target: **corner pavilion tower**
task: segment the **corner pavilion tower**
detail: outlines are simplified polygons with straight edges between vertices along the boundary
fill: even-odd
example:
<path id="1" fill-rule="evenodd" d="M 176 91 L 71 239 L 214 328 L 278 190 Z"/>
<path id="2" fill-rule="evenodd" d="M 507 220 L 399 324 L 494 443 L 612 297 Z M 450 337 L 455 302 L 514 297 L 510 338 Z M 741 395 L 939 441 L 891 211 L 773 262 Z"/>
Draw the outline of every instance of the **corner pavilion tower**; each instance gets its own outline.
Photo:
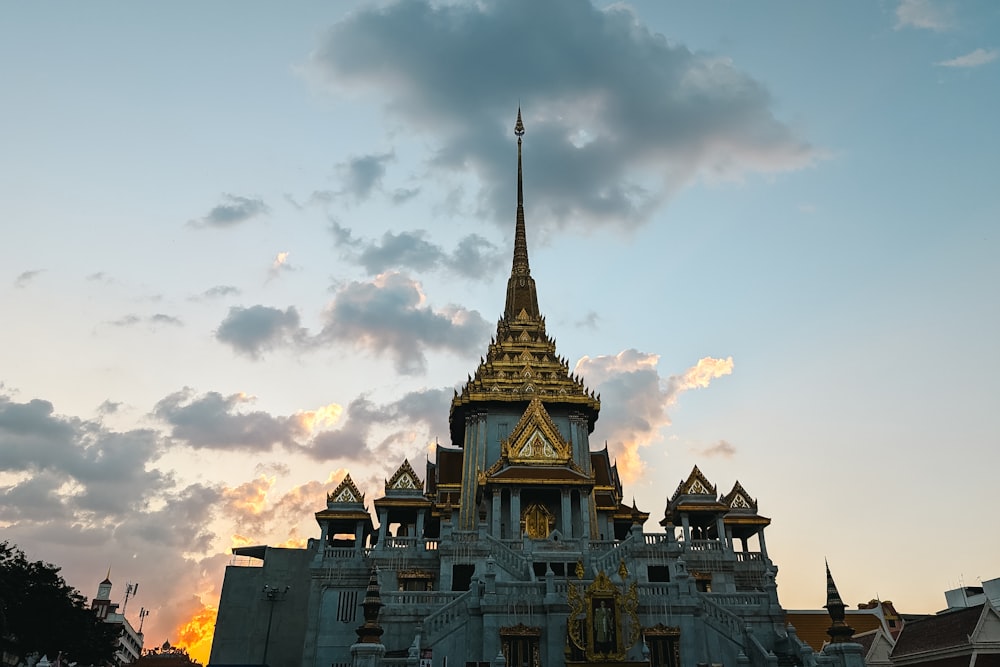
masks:
<path id="1" fill-rule="evenodd" d="M 523 201 L 522 140 L 525 131 L 519 110 L 517 120 L 517 204 L 512 268 L 503 313 L 484 359 L 451 401 L 449 446 L 438 446 L 422 477 L 404 460 L 374 503 L 377 525 L 350 474 L 328 495 L 326 507 L 315 514 L 322 534 L 305 549 L 250 547 L 234 549 L 234 565 L 227 567 L 210 664 L 257 664 L 266 656 L 271 667 L 345 667 L 350 664 L 370 580 L 380 586 L 381 665 L 436 667 L 484 666 L 535 667 L 569 664 L 684 666 L 707 664 L 770 666 L 816 664 L 811 650 L 786 629 L 775 586 L 776 567 L 768 558 L 763 534 L 771 519 L 758 515 L 757 504 L 738 481 L 723 495 L 696 466 L 666 501 L 661 532 L 647 533 L 642 528 L 650 514 L 623 503 L 623 487 L 606 448 L 593 450 L 588 441 L 600 413 L 600 399 L 571 370 L 547 333 L 530 270 Z"/>

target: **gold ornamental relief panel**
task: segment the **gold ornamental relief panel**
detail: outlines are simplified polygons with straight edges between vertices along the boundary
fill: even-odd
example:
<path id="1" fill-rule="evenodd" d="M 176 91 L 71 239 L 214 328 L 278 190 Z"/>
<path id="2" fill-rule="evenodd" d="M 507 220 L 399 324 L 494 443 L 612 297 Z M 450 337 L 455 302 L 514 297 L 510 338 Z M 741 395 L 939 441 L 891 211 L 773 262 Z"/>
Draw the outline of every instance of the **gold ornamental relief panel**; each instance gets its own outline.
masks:
<path id="1" fill-rule="evenodd" d="M 549 535 L 555 524 L 555 518 L 548 510 L 545 506 L 536 503 L 528 506 L 522 513 L 521 521 L 522 523 L 522 533 L 527 535 L 530 539 L 544 539 Z"/>
<path id="2" fill-rule="evenodd" d="M 569 616 L 567 622 L 567 633 L 576 653 L 587 662 L 596 663 L 611 661 L 624 661 L 628 650 L 638 642 L 641 629 L 638 617 L 638 591 L 636 582 L 626 585 L 628 573 L 623 562 L 618 570 L 622 580 L 621 587 L 615 585 L 604 571 L 598 572 L 595 582 L 585 589 L 582 585 L 571 585 L 568 589 Z M 583 576 L 582 567 L 578 567 L 578 577 Z"/>

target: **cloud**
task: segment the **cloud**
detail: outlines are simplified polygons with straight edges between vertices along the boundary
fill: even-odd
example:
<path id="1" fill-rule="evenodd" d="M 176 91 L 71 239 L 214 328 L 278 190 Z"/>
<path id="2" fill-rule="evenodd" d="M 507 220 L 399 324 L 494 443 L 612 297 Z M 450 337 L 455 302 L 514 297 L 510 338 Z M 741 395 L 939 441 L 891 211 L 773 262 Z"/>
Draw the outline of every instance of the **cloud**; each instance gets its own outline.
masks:
<path id="1" fill-rule="evenodd" d="M 276 279 L 281 273 L 296 270 L 296 268 L 287 261 L 290 253 L 286 251 L 282 251 L 277 253 L 268 272 L 268 280 Z"/>
<path id="2" fill-rule="evenodd" d="M 406 269 L 419 272 L 427 272 L 439 268 L 470 279 L 484 279 L 492 277 L 501 265 L 503 255 L 495 245 L 476 233 L 461 238 L 451 253 L 446 252 L 442 247 L 427 240 L 427 232 L 423 230 L 404 231 L 397 234 L 387 230 L 379 241 L 364 242 L 354 236 L 350 230 L 335 223 L 330 227 L 337 244 L 352 248 L 361 248 L 357 253 L 346 253 L 345 258 L 363 266 L 369 275 L 377 275 L 393 269 Z"/>
<path id="3" fill-rule="evenodd" d="M 388 474 L 405 457 L 412 459 L 438 437 L 448 438 L 449 430 L 446 416 L 454 388 L 425 389 L 409 392 L 396 401 L 378 406 L 364 396 L 357 397 L 348 406 L 345 419 L 339 429 L 318 432 L 310 443 L 308 453 L 313 458 L 320 461 L 337 460 L 380 465 Z M 380 440 L 374 441 L 375 429 L 381 430 Z"/>
<path id="4" fill-rule="evenodd" d="M 368 199 L 374 190 L 380 187 L 386 170 L 386 164 L 395 159 L 392 151 L 384 154 L 371 154 L 353 157 L 342 163 L 338 164 L 336 170 L 342 184 L 342 189 L 339 194 L 345 195 L 358 202 Z"/>
<path id="5" fill-rule="evenodd" d="M 1000 50 L 978 48 L 967 54 L 948 60 L 937 62 L 936 65 L 945 67 L 966 68 L 978 67 L 994 61 L 1000 56 Z"/>
<path id="6" fill-rule="evenodd" d="M 512 124 L 516 99 L 521 99 L 528 132 L 524 142 L 527 201 L 533 212 L 559 223 L 633 228 L 643 223 L 679 188 L 701 175 L 736 179 L 748 172 L 771 172 L 804 167 L 815 159 L 815 151 L 773 114 L 771 97 L 765 87 L 724 58 L 695 53 L 652 32 L 622 3 L 601 11 L 584 2 L 558 0 L 540 5 L 528 0 L 446 4 L 412 1 L 361 9 L 331 27 L 310 57 L 311 70 L 332 86 L 375 89 L 385 98 L 385 111 L 410 132 L 428 134 L 439 148 L 430 162 L 429 178 L 439 180 L 442 173 L 475 175 L 480 181 L 479 207 L 497 220 L 509 221 L 514 205 Z M 509 47 L 516 34 L 518 48 Z"/>
<path id="7" fill-rule="evenodd" d="M 42 273 L 44 273 L 44 269 L 40 269 L 36 270 L 30 270 L 20 273 L 15 279 L 13 283 L 14 287 L 19 288 L 25 288 L 36 278 Z"/>
<path id="8" fill-rule="evenodd" d="M 379 405 L 362 395 L 352 400 L 346 408 L 333 404 L 284 416 L 249 409 L 255 399 L 241 393 L 226 395 L 212 391 L 199 395 L 188 387 L 162 398 L 153 409 L 153 416 L 166 424 L 171 444 L 199 449 L 248 452 L 260 454 L 277 450 L 303 454 L 317 461 L 337 460 L 385 466 L 414 455 L 437 437 L 446 437 L 448 433 L 447 412 L 453 388 L 424 389 L 410 392 L 394 402 Z M 265 477 L 288 473 L 279 463 L 259 467 L 258 476 Z"/>
<path id="9" fill-rule="evenodd" d="M 96 282 L 101 283 L 107 285 L 113 284 L 115 282 L 113 278 L 105 272 L 101 271 L 102 272 L 97 272 L 87 275 L 85 279 L 90 282 Z"/>
<path id="10" fill-rule="evenodd" d="M 455 306 L 435 310 L 425 305 L 426 299 L 418 283 L 394 271 L 378 275 L 370 282 L 351 282 L 339 290 L 324 315 L 325 325 L 317 338 L 349 343 L 373 354 L 388 354 L 393 360 L 397 372 L 404 374 L 424 373 L 426 364 L 425 351 L 429 349 L 449 350 L 467 355 L 481 345 L 488 329 L 487 325 L 477 311 L 471 311 Z"/>
<path id="11" fill-rule="evenodd" d="M 237 352 L 255 359 L 259 358 L 265 351 L 294 343 L 305 334 L 299 326 L 300 319 L 295 307 L 289 307 L 285 311 L 261 305 L 255 305 L 250 307 L 231 307 L 227 315 L 220 324 L 215 335 L 217 340 L 230 346 Z"/>
<path id="12" fill-rule="evenodd" d="M 583 357 L 576 365 L 575 372 L 583 376 L 602 395 L 602 411 L 595 430 L 595 440 L 606 439 L 610 450 L 616 458 L 620 475 L 624 481 L 634 480 L 642 473 L 643 465 L 639 449 L 659 440 L 661 429 L 671 424 L 668 409 L 676 403 L 680 395 L 691 389 L 707 387 L 712 380 L 732 372 L 733 358 L 719 359 L 704 357 L 681 374 L 662 379 L 657 369 L 659 356 L 628 349 L 614 356 Z"/>
<path id="13" fill-rule="evenodd" d="M 722 440 L 712 445 L 696 450 L 701 455 L 711 458 L 717 457 L 729 459 L 735 455 L 736 449 L 732 444 L 725 440 Z"/>
<path id="14" fill-rule="evenodd" d="M 116 320 L 110 321 L 107 323 L 117 327 L 130 327 L 140 323 L 142 320 L 138 315 L 132 314 L 127 314 Z"/>
<path id="15" fill-rule="evenodd" d="M 149 466 L 162 454 L 164 445 L 158 434 L 150 430 L 139 429 L 126 432 L 110 431 L 97 422 L 55 415 L 53 403 L 39 399 L 19 404 L 6 396 L 0 396 L 0 470 L 13 474 L 26 473 L 27 477 L 0 488 L 0 514 L 17 519 L 29 518 L 34 507 L 46 507 L 56 518 L 74 513 L 85 516 L 91 513 L 121 517 L 133 510 L 142 507 L 151 496 L 171 484 L 170 477 Z M 33 499 L 34 506 L 24 505 L 27 499 Z"/>
<path id="16" fill-rule="evenodd" d="M 177 317 L 161 313 L 157 313 L 150 317 L 150 322 L 153 324 L 164 324 L 174 326 L 182 326 L 183 322 Z"/>
<path id="17" fill-rule="evenodd" d="M 155 406 L 153 414 L 169 426 L 171 438 L 180 443 L 196 449 L 216 449 L 236 451 L 267 452 L 279 446 L 294 452 L 300 448 L 299 441 L 309 435 L 309 429 L 299 416 L 275 417 L 265 412 L 243 410 L 255 399 L 242 393 L 225 396 L 217 392 L 210 392 L 196 397 L 191 389 L 186 388 L 162 398 Z"/>
<path id="18" fill-rule="evenodd" d="M 269 208 L 260 198 L 252 198 L 227 194 L 223 194 L 223 202 L 215 206 L 201 219 L 189 221 L 188 225 L 197 228 L 225 228 L 232 227 L 269 212 Z"/>
<path id="19" fill-rule="evenodd" d="M 144 318 L 134 314 L 127 314 L 116 320 L 106 322 L 112 326 L 124 328 L 138 325 L 144 322 L 152 327 L 159 325 L 183 326 L 183 322 L 177 317 L 161 313 L 155 313 L 157 314 Z"/>
<path id="20" fill-rule="evenodd" d="M 201 294 L 201 298 L 210 299 L 222 298 L 230 296 L 236 296 L 241 294 L 241 290 L 235 286 L 229 285 L 217 285 L 206 290 Z"/>
<path id="21" fill-rule="evenodd" d="M 909 27 L 940 32 L 950 30 L 953 26 L 953 20 L 949 10 L 940 3 L 936 3 L 929 0 L 901 0 L 896 9 L 896 20 L 895 29 L 897 30 Z"/>

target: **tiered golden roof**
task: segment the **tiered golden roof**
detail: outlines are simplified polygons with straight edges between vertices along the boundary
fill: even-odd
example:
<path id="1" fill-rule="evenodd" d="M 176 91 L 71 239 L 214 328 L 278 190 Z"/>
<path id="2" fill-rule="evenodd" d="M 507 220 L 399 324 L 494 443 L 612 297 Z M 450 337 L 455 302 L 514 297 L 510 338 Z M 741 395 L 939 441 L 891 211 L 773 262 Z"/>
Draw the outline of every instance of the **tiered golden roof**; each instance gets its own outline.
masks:
<path id="1" fill-rule="evenodd" d="M 529 402 L 536 397 L 547 403 L 577 404 L 588 415 L 589 425 L 592 430 L 600 408 L 600 398 L 585 386 L 581 378 L 570 373 L 568 360 L 556 354 L 555 341 L 545 333 L 545 319 L 539 313 L 534 279 L 530 276 L 524 218 L 521 158 L 521 140 L 524 130 L 519 110 L 515 133 L 518 137 L 518 197 L 512 270 L 508 283 L 504 316 L 498 321 L 496 337 L 491 340 L 486 358 L 482 358 L 474 374 L 453 398 L 450 416 L 453 444 L 461 446 L 465 415 L 476 403 L 505 402 Z"/>

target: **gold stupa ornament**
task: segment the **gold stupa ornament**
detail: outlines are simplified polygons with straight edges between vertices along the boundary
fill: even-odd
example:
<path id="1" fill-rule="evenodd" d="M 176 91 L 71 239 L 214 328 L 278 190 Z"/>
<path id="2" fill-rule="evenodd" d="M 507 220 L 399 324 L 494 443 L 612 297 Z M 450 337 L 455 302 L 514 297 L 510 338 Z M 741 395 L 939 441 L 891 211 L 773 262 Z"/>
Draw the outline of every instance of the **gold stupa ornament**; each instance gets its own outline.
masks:
<path id="1" fill-rule="evenodd" d="M 599 396 L 585 386 L 581 378 L 570 372 L 568 360 L 556 354 L 555 340 L 546 334 L 545 319 L 539 312 L 535 282 L 530 273 L 524 211 L 521 147 L 524 128 L 519 108 L 515 131 L 518 141 L 517 209 L 512 270 L 508 281 L 504 314 L 498 322 L 496 336 L 491 340 L 485 360 L 481 358 L 479 366 L 463 387 L 455 393 L 451 408 L 453 434 L 473 404 L 488 402 L 525 402 L 537 397 L 544 401 L 579 405 L 587 415 L 592 429 L 600 408 Z"/>

